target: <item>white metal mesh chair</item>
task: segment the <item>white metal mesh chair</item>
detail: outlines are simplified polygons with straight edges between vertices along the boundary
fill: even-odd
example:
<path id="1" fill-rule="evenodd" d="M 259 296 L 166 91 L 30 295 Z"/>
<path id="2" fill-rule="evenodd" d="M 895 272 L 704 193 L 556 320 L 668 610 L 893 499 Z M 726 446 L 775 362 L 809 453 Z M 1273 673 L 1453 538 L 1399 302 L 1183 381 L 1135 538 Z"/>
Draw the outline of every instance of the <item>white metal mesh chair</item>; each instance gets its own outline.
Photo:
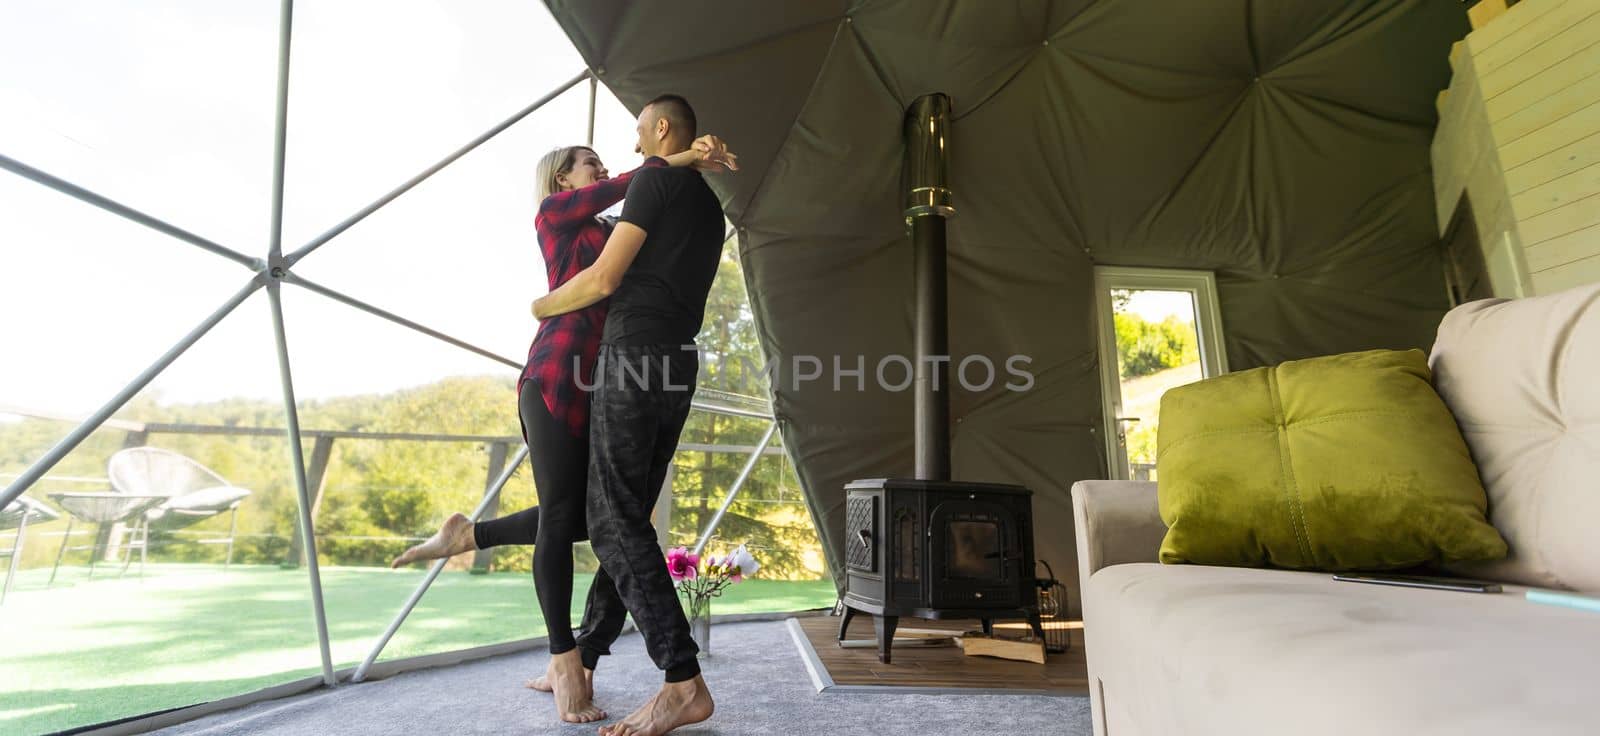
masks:
<path id="1" fill-rule="evenodd" d="M 3 603 L 12 586 L 14 576 L 24 549 L 25 536 L 29 524 L 51 521 L 59 518 L 59 514 L 42 503 L 26 497 L 18 497 L 0 511 L 0 530 L 16 529 L 11 549 L 0 553 L 10 558 L 4 583 L 0 590 L 0 605 Z"/>
<path id="2" fill-rule="evenodd" d="M 125 572 L 132 559 L 132 549 L 140 549 L 142 574 L 145 544 L 147 533 L 141 515 L 150 508 L 166 500 L 164 496 L 133 496 L 115 492 L 57 492 L 48 494 L 68 515 L 68 523 L 47 585 L 54 583 L 65 553 L 71 551 L 90 550 L 89 574 L 92 578 L 101 549 L 100 534 L 88 545 L 70 546 L 73 528 L 77 520 L 103 527 L 110 524 L 133 524 L 133 529 L 129 539 L 122 544 L 128 555 L 121 571 Z"/>
<path id="3" fill-rule="evenodd" d="M 225 512 L 231 513 L 228 533 L 212 533 L 198 541 L 203 544 L 227 544 L 225 567 L 231 566 L 235 543 L 238 507 L 252 491 L 234 486 L 217 473 L 182 454 L 154 447 L 135 447 L 116 452 L 108 462 L 108 476 L 115 491 L 132 496 L 165 496 L 167 500 L 146 511 L 142 520 L 141 544 L 147 543 L 150 529 L 171 531 L 183 528 Z"/>

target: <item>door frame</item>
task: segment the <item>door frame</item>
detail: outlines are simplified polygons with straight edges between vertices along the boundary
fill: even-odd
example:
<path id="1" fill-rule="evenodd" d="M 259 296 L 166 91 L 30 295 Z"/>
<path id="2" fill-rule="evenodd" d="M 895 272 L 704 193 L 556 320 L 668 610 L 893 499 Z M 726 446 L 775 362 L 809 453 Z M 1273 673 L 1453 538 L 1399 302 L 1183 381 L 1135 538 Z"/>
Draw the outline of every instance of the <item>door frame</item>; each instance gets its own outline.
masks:
<path id="1" fill-rule="evenodd" d="M 1181 291 L 1190 293 L 1193 303 L 1203 377 L 1208 378 L 1228 373 L 1214 273 L 1210 271 L 1112 266 L 1095 266 L 1094 271 L 1095 303 L 1102 385 L 1102 399 L 1108 479 L 1127 480 L 1128 466 L 1123 430 L 1118 419 L 1122 412 L 1112 307 L 1110 291 L 1115 289 Z"/>

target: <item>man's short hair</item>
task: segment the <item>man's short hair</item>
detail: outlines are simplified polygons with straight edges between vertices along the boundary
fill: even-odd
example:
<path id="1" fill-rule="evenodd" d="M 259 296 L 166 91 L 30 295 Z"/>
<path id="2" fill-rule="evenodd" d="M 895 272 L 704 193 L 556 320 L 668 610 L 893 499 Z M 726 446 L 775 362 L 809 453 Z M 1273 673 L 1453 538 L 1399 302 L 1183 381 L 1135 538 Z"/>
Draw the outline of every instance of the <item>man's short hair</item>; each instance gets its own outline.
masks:
<path id="1" fill-rule="evenodd" d="M 694 139 L 697 135 L 697 121 L 695 113 L 692 107 L 684 97 L 674 94 L 663 94 L 653 99 L 646 104 L 646 108 L 654 108 L 656 115 L 667 119 L 671 129 L 686 131 L 690 140 Z"/>

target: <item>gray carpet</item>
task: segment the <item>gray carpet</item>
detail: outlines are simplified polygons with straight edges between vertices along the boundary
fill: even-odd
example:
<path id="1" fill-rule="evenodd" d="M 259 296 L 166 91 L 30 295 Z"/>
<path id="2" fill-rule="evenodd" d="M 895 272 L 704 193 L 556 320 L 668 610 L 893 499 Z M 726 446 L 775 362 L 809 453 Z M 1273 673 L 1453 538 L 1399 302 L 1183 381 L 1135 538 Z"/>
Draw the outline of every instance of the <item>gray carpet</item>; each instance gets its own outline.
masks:
<path id="1" fill-rule="evenodd" d="M 711 721 L 675 732 L 687 735 L 842 735 L 1035 734 L 1087 735 L 1091 732 L 1087 698 L 998 695 L 925 695 L 816 693 L 784 622 L 718 623 L 713 632 L 714 655 L 702 662 L 718 707 Z M 407 673 L 380 681 L 339 687 L 222 713 L 156 732 L 165 736 L 215 736 L 262 733 L 313 736 L 355 736 L 365 734 L 436 734 L 443 736 L 534 734 L 593 734 L 595 725 L 559 724 L 549 696 L 520 687 L 527 675 L 542 672 L 549 656 L 541 652 L 506 656 L 449 667 Z M 625 636 L 597 672 L 597 701 L 617 719 L 627 714 L 660 685 L 660 675 L 646 656 L 637 633 Z"/>

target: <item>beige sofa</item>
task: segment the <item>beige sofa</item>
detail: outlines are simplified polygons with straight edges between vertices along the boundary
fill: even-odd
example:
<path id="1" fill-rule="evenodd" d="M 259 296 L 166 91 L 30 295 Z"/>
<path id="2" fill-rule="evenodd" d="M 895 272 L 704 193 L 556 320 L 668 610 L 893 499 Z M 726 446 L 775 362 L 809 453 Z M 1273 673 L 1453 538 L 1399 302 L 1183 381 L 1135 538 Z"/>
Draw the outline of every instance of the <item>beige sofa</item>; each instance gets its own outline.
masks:
<path id="1" fill-rule="evenodd" d="M 1154 482 L 1083 481 L 1073 487 L 1094 725 L 1096 735 L 1243 734 L 1600 734 L 1600 614 L 1525 601 L 1527 586 L 1600 593 L 1600 284 L 1544 297 L 1473 302 L 1452 310 L 1443 321 L 1430 357 L 1436 387 L 1456 414 L 1490 496 L 1490 518 L 1512 547 L 1510 559 L 1456 572 L 1506 582 L 1504 594 L 1467 594 L 1334 582 L 1328 573 L 1156 564 L 1163 533 Z"/>

